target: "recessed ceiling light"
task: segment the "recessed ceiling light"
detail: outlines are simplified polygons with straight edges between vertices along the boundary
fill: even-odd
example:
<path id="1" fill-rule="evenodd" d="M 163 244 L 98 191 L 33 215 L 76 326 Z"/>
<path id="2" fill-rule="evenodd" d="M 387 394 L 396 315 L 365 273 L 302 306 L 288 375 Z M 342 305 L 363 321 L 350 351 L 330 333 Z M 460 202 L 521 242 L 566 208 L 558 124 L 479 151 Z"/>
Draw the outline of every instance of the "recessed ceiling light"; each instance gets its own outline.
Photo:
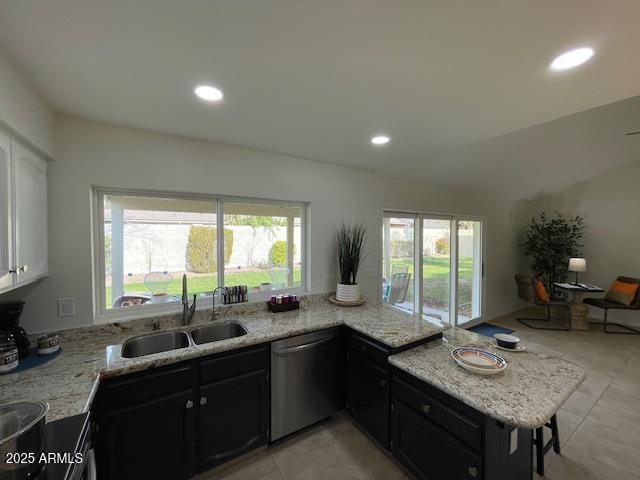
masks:
<path id="1" fill-rule="evenodd" d="M 568 51 L 556 57 L 550 65 L 550 69 L 558 71 L 570 69 L 578 66 L 588 61 L 594 54 L 594 49 L 587 47 L 583 47 Z"/>
<path id="2" fill-rule="evenodd" d="M 221 90 L 215 87 L 208 85 L 199 85 L 194 89 L 194 93 L 200 98 L 207 101 L 216 102 L 222 100 L 223 96 L 224 96 Z"/>
<path id="3" fill-rule="evenodd" d="M 380 136 L 375 136 L 371 138 L 371 143 L 375 145 L 384 145 L 388 143 L 389 143 L 390 139 L 388 136 L 382 135 L 378 135 Z"/>

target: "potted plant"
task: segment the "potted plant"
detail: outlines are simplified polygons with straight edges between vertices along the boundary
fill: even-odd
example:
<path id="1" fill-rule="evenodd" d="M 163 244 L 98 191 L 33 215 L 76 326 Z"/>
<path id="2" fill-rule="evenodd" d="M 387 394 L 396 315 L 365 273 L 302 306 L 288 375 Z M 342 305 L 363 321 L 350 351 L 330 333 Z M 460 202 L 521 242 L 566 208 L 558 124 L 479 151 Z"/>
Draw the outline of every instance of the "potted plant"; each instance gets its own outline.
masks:
<path id="1" fill-rule="evenodd" d="M 340 274 L 340 281 L 337 285 L 336 294 L 337 301 L 352 302 L 360 301 L 360 290 L 357 280 L 357 275 L 360 264 L 363 258 L 362 254 L 364 242 L 366 237 L 366 226 L 362 224 L 347 225 L 344 222 L 336 234 L 336 244 Z"/>
<path id="2" fill-rule="evenodd" d="M 533 218 L 525 234 L 524 253 L 532 259 L 531 268 L 534 274 L 546 284 L 548 291 L 551 291 L 553 297 L 555 292 L 554 283 L 565 281 L 567 277 L 569 257 L 581 257 L 581 250 L 583 246 L 581 242 L 584 231 L 584 219 L 580 216 L 567 219 L 561 213 L 556 212 L 554 217 L 548 216 L 545 212 Z"/>

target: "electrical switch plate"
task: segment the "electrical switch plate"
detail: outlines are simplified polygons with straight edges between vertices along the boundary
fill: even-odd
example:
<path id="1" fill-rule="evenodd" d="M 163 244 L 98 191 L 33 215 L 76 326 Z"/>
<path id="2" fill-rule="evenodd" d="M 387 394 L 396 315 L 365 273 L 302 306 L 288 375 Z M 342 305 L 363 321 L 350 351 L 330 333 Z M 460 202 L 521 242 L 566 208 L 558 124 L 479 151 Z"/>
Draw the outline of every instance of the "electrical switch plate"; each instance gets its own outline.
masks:
<path id="1" fill-rule="evenodd" d="M 510 432 L 510 449 L 509 453 L 512 454 L 517 450 L 518 436 L 518 430 L 519 429 L 515 428 Z"/>
<path id="2" fill-rule="evenodd" d="M 58 298 L 58 317 L 72 317 L 76 315 L 75 308 L 75 299 L 71 297 L 67 298 Z"/>

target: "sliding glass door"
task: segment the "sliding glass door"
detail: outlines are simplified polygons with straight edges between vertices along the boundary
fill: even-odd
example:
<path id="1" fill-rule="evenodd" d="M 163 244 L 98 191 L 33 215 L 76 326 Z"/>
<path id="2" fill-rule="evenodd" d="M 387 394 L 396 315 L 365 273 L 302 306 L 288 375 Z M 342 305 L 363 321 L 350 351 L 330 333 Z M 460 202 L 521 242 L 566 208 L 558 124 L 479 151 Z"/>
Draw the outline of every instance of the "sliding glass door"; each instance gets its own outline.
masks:
<path id="1" fill-rule="evenodd" d="M 432 218 L 423 216 L 421 219 L 422 225 L 422 312 L 424 316 L 450 325 L 451 285 L 451 234 L 452 222 L 450 218 Z"/>
<path id="2" fill-rule="evenodd" d="M 460 325 L 481 317 L 481 288 L 483 272 L 482 249 L 482 222 L 471 220 L 457 220 L 457 324 Z"/>
<path id="3" fill-rule="evenodd" d="M 482 237 L 483 223 L 479 219 L 417 213 L 383 212 L 382 302 L 421 315 L 424 319 L 437 324 L 458 325 L 480 318 L 482 311 L 482 292 L 483 260 Z"/>
<path id="4" fill-rule="evenodd" d="M 414 215 L 396 214 L 392 216 L 385 216 L 383 220 L 383 242 L 385 253 L 383 257 L 383 302 L 411 312 L 415 311 L 415 232 L 415 225 L 416 219 Z"/>

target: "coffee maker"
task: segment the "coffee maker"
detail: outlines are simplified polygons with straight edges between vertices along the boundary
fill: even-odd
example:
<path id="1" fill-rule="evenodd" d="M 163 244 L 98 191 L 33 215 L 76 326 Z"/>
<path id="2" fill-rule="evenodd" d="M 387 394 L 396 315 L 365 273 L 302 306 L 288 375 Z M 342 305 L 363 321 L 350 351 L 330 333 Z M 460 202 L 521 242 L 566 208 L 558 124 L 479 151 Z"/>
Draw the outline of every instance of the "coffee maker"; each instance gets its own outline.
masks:
<path id="1" fill-rule="evenodd" d="M 30 343 L 28 334 L 19 324 L 20 317 L 25 303 L 22 301 L 14 301 L 10 302 L 0 302 L 0 343 L 5 344 L 15 343 L 15 345 L 18 350 L 19 358 L 23 358 L 28 356 Z"/>

